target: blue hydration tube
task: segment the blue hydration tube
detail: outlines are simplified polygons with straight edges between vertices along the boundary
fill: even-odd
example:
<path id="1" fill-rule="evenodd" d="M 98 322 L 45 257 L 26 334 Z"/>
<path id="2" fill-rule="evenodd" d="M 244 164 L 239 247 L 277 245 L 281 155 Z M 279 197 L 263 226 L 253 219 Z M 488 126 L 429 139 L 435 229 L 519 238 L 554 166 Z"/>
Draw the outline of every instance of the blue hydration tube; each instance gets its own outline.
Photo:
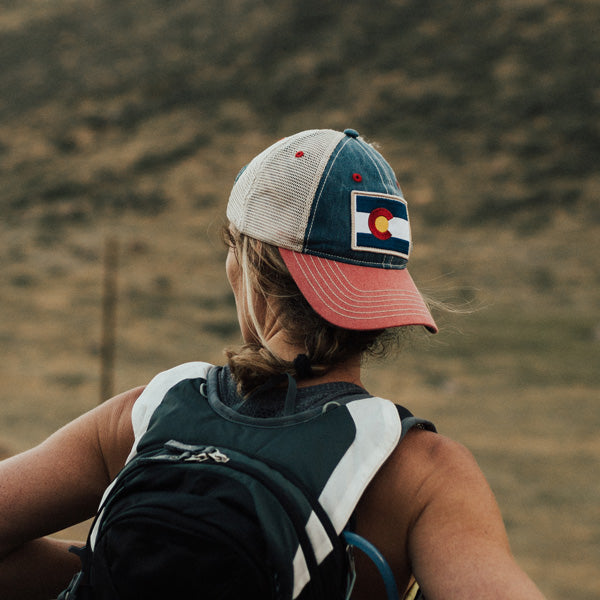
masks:
<path id="1" fill-rule="evenodd" d="M 394 575 L 389 565 L 379 550 L 371 543 L 362 537 L 350 531 L 344 531 L 344 537 L 347 544 L 356 547 L 365 553 L 373 562 L 381 574 L 385 587 L 388 600 L 398 600 L 399 595 Z M 348 595 L 349 596 L 352 590 L 350 589 Z"/>

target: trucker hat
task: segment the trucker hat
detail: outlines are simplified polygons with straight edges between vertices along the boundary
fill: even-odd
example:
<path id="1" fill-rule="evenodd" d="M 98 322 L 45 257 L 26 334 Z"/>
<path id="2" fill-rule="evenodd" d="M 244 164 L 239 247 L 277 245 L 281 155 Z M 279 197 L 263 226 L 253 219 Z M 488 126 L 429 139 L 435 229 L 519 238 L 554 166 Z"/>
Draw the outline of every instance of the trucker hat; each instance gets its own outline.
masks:
<path id="1" fill-rule="evenodd" d="M 296 284 L 313 309 L 331 324 L 348 329 L 367 330 L 410 325 L 423 325 L 432 332 L 437 332 L 437 326 L 407 269 L 412 243 L 407 205 L 393 170 L 380 153 L 351 128 L 342 132 L 326 129 L 315 129 L 301 132 L 278 141 L 258 155 L 238 174 L 230 195 L 227 210 L 227 218 L 240 232 L 277 247 Z"/>

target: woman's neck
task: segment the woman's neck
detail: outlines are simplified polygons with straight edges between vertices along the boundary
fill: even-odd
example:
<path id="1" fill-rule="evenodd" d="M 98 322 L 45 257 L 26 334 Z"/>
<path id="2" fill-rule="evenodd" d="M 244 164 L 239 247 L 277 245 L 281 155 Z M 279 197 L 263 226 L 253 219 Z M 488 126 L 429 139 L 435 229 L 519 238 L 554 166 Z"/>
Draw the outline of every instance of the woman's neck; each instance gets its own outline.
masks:
<path id="1" fill-rule="evenodd" d="M 360 355 L 356 355 L 331 367 L 326 373 L 312 377 L 300 379 L 298 382 L 298 387 L 305 387 L 325 383 L 341 381 L 348 382 L 363 387 L 361 380 L 361 376 Z M 272 329 L 266 337 L 270 351 L 283 359 L 291 362 L 300 354 L 306 353 L 304 348 L 289 344 L 286 339 L 285 333 L 280 329 Z"/>
<path id="2" fill-rule="evenodd" d="M 331 382 L 345 382 L 352 383 L 361 387 L 364 387 L 361 381 L 360 361 L 358 359 L 356 366 L 348 364 L 349 361 L 340 364 L 333 367 L 323 375 L 300 380 L 297 384 L 299 388 Z"/>

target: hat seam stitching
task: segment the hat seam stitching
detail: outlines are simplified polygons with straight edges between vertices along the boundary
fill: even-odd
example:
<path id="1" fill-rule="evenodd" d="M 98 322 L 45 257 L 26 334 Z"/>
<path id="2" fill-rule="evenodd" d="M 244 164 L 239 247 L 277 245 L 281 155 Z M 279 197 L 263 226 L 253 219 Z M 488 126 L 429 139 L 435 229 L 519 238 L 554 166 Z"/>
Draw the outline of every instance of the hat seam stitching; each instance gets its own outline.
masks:
<path id="1" fill-rule="evenodd" d="M 379 158 L 379 153 L 369 144 L 364 143 L 367 149 L 366 156 L 372 163 L 377 171 L 382 186 L 388 190 L 391 185 L 391 180 L 386 181 L 387 177 L 384 175 L 386 170 Z M 384 254 L 382 262 L 385 265 L 391 265 L 393 260 L 392 256 L 387 252 L 383 252 L 377 249 L 373 249 L 373 251 Z M 410 252 L 410 240 L 409 242 L 409 254 Z M 406 261 L 408 262 L 408 257 L 406 257 Z M 391 170 L 391 165 L 388 166 Z"/>
<path id="2" fill-rule="evenodd" d="M 357 304 L 351 304 L 346 297 L 340 297 L 339 294 L 334 296 L 327 293 L 323 286 L 327 284 L 326 279 L 311 278 L 307 276 L 307 269 L 310 276 L 315 272 L 310 265 L 297 263 L 301 270 L 307 283 L 313 291 L 324 307 L 334 312 L 341 317 L 364 320 L 388 319 L 394 317 L 409 316 L 411 315 L 417 319 L 427 317 L 424 320 L 428 322 L 431 318 L 430 314 L 421 306 L 422 298 L 410 293 L 415 300 L 421 299 L 421 302 L 416 302 L 415 310 L 411 310 L 399 307 L 385 311 L 379 311 L 376 315 L 372 315 L 365 314 L 363 307 Z M 336 298 L 345 300 L 344 304 L 335 303 Z M 317 289 L 312 282 L 321 282 Z M 347 314 L 341 314 L 337 311 L 342 311 Z M 323 292 L 323 295 L 319 294 L 319 290 Z"/>
<path id="3" fill-rule="evenodd" d="M 403 300 L 413 299 L 419 307 L 422 301 L 422 297 L 418 291 L 410 290 L 392 290 L 388 289 L 382 290 L 377 290 L 373 288 L 365 289 L 358 288 L 347 278 L 341 269 L 335 270 L 331 264 L 329 270 L 322 268 L 318 269 L 324 265 L 312 265 L 304 263 L 309 270 L 320 276 L 322 281 L 328 281 L 331 283 L 331 289 L 339 290 L 341 286 L 346 293 L 346 297 L 348 300 L 353 296 L 358 299 L 362 298 L 367 294 L 371 296 L 378 296 L 383 302 L 383 296 L 387 297 L 394 296 Z M 326 280 L 323 275 L 327 276 Z"/>
<path id="4" fill-rule="evenodd" d="M 381 261 L 373 262 L 356 258 L 351 259 L 345 256 L 341 256 L 317 250 L 311 249 L 307 251 L 300 253 L 310 256 L 314 256 L 335 261 L 358 266 L 368 266 L 374 268 L 382 268 L 385 270 L 403 270 L 407 268 L 407 263 L 400 265 L 386 262 L 382 267 Z M 388 252 L 374 248 L 373 252 L 382 253 Z"/>
<path id="5" fill-rule="evenodd" d="M 319 183 L 320 187 L 319 193 L 312 206 L 312 220 L 310 217 L 308 227 L 305 233 L 303 247 L 303 251 L 306 251 L 309 237 L 310 237 L 320 201 L 327 181 L 333 169 L 334 164 L 342 150 L 351 138 L 345 135 L 345 139 L 343 138 L 336 144 L 337 152 L 335 147 L 333 151 L 329 156 L 328 161 L 331 161 L 329 168 L 326 174 L 324 172 Z M 335 152 L 335 158 L 333 158 L 333 152 Z M 340 142 L 344 142 L 341 145 Z"/>

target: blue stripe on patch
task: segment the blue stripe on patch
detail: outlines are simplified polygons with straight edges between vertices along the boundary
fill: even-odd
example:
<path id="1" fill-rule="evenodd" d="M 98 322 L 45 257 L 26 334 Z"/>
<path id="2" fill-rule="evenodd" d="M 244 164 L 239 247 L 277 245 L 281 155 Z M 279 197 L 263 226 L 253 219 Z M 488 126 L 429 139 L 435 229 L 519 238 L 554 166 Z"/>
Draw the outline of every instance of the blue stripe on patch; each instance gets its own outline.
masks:
<path id="1" fill-rule="evenodd" d="M 366 249 L 371 248 L 377 248 L 386 251 L 394 251 L 405 255 L 409 254 L 410 245 L 408 241 L 394 237 L 384 240 L 379 239 L 372 234 L 360 233 L 356 233 L 356 240 L 357 246 L 362 247 Z"/>
<path id="2" fill-rule="evenodd" d="M 366 196 L 357 194 L 356 197 L 356 212 L 370 213 L 374 208 L 379 207 L 385 208 L 391 212 L 393 216 L 401 219 L 408 220 L 407 206 L 403 202 L 383 197 Z"/>

